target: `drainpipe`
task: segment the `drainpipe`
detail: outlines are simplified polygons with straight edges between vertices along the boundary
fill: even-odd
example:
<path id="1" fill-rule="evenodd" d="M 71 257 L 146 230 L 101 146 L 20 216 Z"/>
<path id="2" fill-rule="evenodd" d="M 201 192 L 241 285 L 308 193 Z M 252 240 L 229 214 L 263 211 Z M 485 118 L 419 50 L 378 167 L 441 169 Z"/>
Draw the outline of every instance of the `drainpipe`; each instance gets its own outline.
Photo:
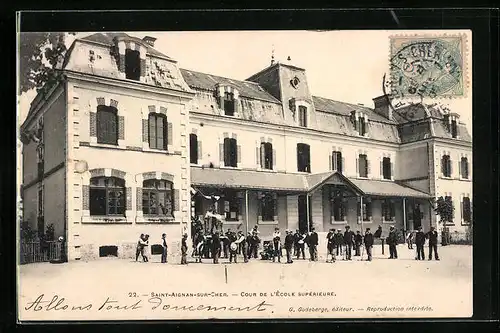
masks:
<path id="1" fill-rule="evenodd" d="M 361 227 L 361 234 L 363 234 L 363 229 L 364 231 L 363 224 L 363 196 L 360 196 L 360 211 Z"/>
<path id="2" fill-rule="evenodd" d="M 248 209 L 249 211 L 248 198 L 248 190 L 249 189 L 245 190 L 245 213 L 246 229 L 245 238 L 248 233 L 249 227 L 249 214 Z"/>
<path id="3" fill-rule="evenodd" d="M 407 228 L 406 210 L 406 197 L 403 197 L 403 223 L 404 237 L 406 236 Z"/>
<path id="4" fill-rule="evenodd" d="M 308 234 L 310 231 L 310 222 L 309 205 L 310 205 L 309 200 L 309 193 L 306 193 L 306 212 L 307 220 L 307 228 Z"/>

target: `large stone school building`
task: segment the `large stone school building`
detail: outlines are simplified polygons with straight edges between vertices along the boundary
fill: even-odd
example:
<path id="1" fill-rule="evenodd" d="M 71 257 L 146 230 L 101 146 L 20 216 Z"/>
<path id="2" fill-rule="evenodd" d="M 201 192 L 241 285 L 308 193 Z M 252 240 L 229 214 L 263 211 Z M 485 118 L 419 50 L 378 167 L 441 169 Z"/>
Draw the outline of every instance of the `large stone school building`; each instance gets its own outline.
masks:
<path id="1" fill-rule="evenodd" d="M 375 97 L 373 106 L 346 103 L 313 95 L 308 86 L 306 70 L 287 63 L 273 63 L 242 81 L 180 68 L 177 61 L 155 49 L 153 37 L 138 38 L 122 33 L 96 33 L 74 41 L 61 67 L 62 79 L 41 91 L 32 103 L 27 117 L 21 128 L 23 167 L 22 187 L 23 219 L 41 233 L 52 223 L 56 236 L 65 236 L 69 260 L 90 260 L 105 256 L 134 257 L 136 241 L 141 233 L 150 234 L 152 244 L 160 243 L 161 233 L 166 233 L 172 255 L 178 252 L 181 234 L 190 232 L 191 217 L 204 215 L 211 206 L 224 217 L 224 229 L 248 231 L 257 224 L 264 239 L 270 238 L 274 228 L 308 231 L 313 227 L 320 233 L 326 233 L 330 228 L 343 229 L 347 224 L 354 230 L 381 225 L 385 231 L 393 225 L 400 230 L 436 226 L 438 220 L 431 205 L 434 199 L 441 196 L 452 202 L 455 208 L 454 221 L 448 226 L 451 231 L 463 231 L 471 225 L 472 159 L 471 137 L 456 113 L 441 110 L 438 105 L 413 104 L 393 109 L 389 95 Z"/>

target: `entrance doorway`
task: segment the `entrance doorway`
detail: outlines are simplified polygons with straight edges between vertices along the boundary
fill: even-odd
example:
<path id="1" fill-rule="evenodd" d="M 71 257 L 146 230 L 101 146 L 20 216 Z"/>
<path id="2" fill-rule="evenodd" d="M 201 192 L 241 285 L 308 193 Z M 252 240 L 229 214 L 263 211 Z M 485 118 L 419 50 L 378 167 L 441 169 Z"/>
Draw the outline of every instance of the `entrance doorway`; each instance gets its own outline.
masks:
<path id="1" fill-rule="evenodd" d="M 303 233 L 308 232 L 312 226 L 312 208 L 310 204 L 309 206 L 309 227 L 308 229 L 307 220 L 307 195 L 299 195 L 298 198 L 298 224 L 300 232 Z"/>
<path id="2" fill-rule="evenodd" d="M 421 226 L 422 218 L 422 213 L 420 209 L 420 205 L 419 204 L 415 204 L 413 212 L 413 226 L 416 231 L 417 228 Z"/>

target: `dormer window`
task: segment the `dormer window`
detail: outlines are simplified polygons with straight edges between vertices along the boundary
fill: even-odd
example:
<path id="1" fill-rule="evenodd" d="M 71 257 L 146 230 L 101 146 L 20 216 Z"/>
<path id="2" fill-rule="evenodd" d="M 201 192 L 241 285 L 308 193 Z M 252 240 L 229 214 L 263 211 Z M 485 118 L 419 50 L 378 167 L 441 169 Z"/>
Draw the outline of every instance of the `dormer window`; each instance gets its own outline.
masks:
<path id="1" fill-rule="evenodd" d="M 136 80 L 138 81 L 140 79 L 141 69 L 140 52 L 136 50 L 126 49 L 125 56 L 125 71 L 126 77 L 127 79 Z"/>
<path id="2" fill-rule="evenodd" d="M 307 108 L 304 106 L 299 106 L 298 111 L 298 125 L 301 127 L 307 127 Z"/>
<path id="3" fill-rule="evenodd" d="M 448 131 L 451 135 L 453 139 L 458 137 L 458 129 L 459 115 L 455 113 L 448 113 L 444 114 L 443 119 L 445 123 L 445 125 Z"/>
<path id="4" fill-rule="evenodd" d="M 228 116 L 234 116 L 235 106 L 235 102 L 233 93 L 229 92 L 225 92 L 224 95 L 223 107 L 224 109 L 224 114 Z"/>
<path id="5" fill-rule="evenodd" d="M 456 119 L 453 119 L 451 122 L 450 127 L 451 127 L 450 129 L 452 137 L 453 138 L 457 138 L 457 123 Z"/>
<path id="6" fill-rule="evenodd" d="M 361 136 L 365 136 L 367 132 L 366 128 L 368 120 L 367 116 L 363 113 L 358 111 L 352 111 L 351 114 L 351 121 L 357 133 Z"/>

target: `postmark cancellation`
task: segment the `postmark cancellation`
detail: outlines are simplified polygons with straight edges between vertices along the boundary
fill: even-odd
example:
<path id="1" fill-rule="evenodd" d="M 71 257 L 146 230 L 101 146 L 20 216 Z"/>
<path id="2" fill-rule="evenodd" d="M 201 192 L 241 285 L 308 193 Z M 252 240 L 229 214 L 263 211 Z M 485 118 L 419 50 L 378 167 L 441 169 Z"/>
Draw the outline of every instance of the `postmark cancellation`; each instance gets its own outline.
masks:
<path id="1" fill-rule="evenodd" d="M 466 44 L 466 35 L 416 35 L 412 36 L 406 35 L 390 36 L 390 58 L 391 92 L 394 98 L 456 98 L 465 97 L 467 89 Z"/>

